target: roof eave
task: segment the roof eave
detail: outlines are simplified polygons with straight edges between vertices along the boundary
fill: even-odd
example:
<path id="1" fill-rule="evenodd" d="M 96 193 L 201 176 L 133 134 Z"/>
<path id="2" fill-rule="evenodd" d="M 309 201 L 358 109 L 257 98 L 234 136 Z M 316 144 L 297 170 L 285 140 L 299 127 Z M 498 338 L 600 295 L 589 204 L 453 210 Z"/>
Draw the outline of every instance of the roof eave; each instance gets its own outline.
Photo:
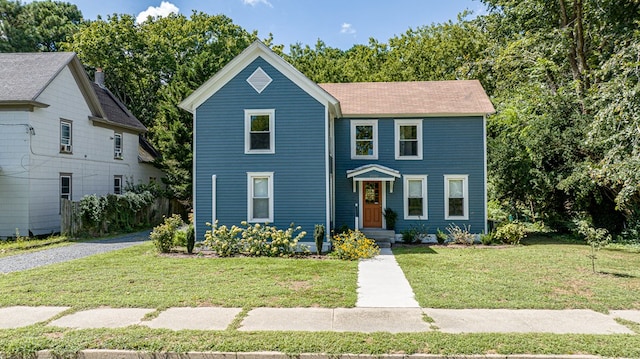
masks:
<path id="1" fill-rule="evenodd" d="M 495 110 L 491 112 L 474 112 L 464 113 L 460 112 L 450 113 L 446 112 L 438 113 L 343 113 L 341 118 L 424 118 L 429 117 L 433 118 L 438 117 L 481 117 L 489 115 L 495 113 Z"/>
<path id="2" fill-rule="evenodd" d="M 147 128 L 143 126 L 142 128 L 137 127 L 133 126 L 130 126 L 112 121 L 111 121 L 106 118 L 97 117 L 93 116 L 89 116 L 89 120 L 90 120 L 95 123 L 97 122 L 98 123 L 108 125 L 114 127 L 131 130 L 132 131 L 138 134 L 147 132 Z"/>
<path id="3" fill-rule="evenodd" d="M 0 109 L 3 110 L 28 111 L 32 113 L 35 108 L 45 108 L 51 106 L 49 105 L 38 101 L 28 100 L 10 100 L 6 101 L 0 101 Z"/>

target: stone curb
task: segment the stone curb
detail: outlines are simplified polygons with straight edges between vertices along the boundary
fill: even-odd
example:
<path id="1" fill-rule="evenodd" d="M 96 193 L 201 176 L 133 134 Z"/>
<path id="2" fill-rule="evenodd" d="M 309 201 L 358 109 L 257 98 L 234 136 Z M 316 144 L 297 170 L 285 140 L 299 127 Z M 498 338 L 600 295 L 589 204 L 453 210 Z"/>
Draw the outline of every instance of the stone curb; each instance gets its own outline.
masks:
<path id="1" fill-rule="evenodd" d="M 184 353 L 162 352 L 157 353 L 122 350 L 89 349 L 80 351 L 75 355 L 76 359 L 155 359 L 159 358 L 166 359 L 449 359 L 454 358 L 465 359 L 599 359 L 604 357 L 589 355 L 545 355 L 523 354 L 502 355 L 498 354 L 474 355 L 453 354 L 449 355 L 427 354 L 382 354 L 378 355 L 368 354 L 327 354 L 317 353 L 287 354 L 279 352 L 188 352 Z M 55 359 L 60 358 L 48 349 L 37 352 L 36 359 Z"/>

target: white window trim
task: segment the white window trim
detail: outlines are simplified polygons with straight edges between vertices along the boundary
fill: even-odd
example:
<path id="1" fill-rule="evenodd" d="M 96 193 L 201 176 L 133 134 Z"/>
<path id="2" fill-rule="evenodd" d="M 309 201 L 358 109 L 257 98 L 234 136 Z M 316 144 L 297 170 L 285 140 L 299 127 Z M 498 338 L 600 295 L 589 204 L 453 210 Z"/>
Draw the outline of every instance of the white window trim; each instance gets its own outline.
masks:
<path id="1" fill-rule="evenodd" d="M 351 159 L 371 159 L 378 160 L 378 120 L 351 120 L 351 132 L 350 136 L 351 142 Z M 356 155 L 356 126 L 372 126 L 373 130 L 373 155 Z"/>
<path id="2" fill-rule="evenodd" d="M 72 121 L 66 120 L 60 120 L 60 152 L 63 153 L 72 153 L 73 149 L 73 128 Z M 69 128 L 69 136 L 68 143 L 63 143 L 62 131 L 63 125 L 67 125 Z"/>
<path id="3" fill-rule="evenodd" d="M 395 160 L 423 160 L 423 143 L 422 120 L 418 119 L 414 120 L 395 120 L 394 122 L 395 132 L 394 130 L 395 154 Z M 417 126 L 417 150 L 418 152 L 416 156 L 400 156 L 400 126 Z"/>
<path id="4" fill-rule="evenodd" d="M 428 220 L 428 203 L 427 180 L 427 175 L 403 175 L 403 192 L 404 214 L 404 220 Z M 408 195 L 409 189 L 409 180 L 422 180 L 423 208 L 423 214 L 420 216 L 413 216 L 409 215 L 409 199 Z"/>
<path id="5" fill-rule="evenodd" d="M 116 194 L 123 194 L 123 176 L 119 175 L 115 175 L 113 178 L 113 193 Z M 116 180 L 119 180 L 119 192 L 116 191 L 116 183 L 115 185 Z"/>
<path id="6" fill-rule="evenodd" d="M 469 220 L 469 202 L 468 179 L 468 175 L 444 175 L 444 186 L 445 220 Z M 449 180 L 463 180 L 463 206 L 464 216 L 449 216 Z"/>
<path id="7" fill-rule="evenodd" d="M 115 133 L 114 131 L 114 159 L 123 159 L 123 134 L 121 133 Z M 120 140 L 120 144 L 119 149 L 116 145 L 116 140 L 119 136 Z"/>
<path id="8" fill-rule="evenodd" d="M 61 173 L 59 177 L 60 177 L 59 191 L 60 191 L 59 197 L 62 199 L 63 194 L 68 194 L 68 200 L 72 200 L 73 187 L 72 180 L 72 174 L 68 173 Z M 63 178 L 68 178 L 69 182 L 69 192 L 67 193 L 63 193 L 62 190 L 62 182 Z"/>
<path id="9" fill-rule="evenodd" d="M 247 172 L 247 222 L 254 223 L 262 223 L 266 222 L 273 223 L 274 221 L 274 195 L 273 172 Z M 268 178 L 268 188 L 269 210 L 269 218 L 253 218 L 253 178 Z"/>
<path id="10" fill-rule="evenodd" d="M 275 109 L 244 109 L 245 117 L 245 154 L 275 154 Z M 269 115 L 270 146 L 269 150 L 251 150 L 251 115 Z"/>

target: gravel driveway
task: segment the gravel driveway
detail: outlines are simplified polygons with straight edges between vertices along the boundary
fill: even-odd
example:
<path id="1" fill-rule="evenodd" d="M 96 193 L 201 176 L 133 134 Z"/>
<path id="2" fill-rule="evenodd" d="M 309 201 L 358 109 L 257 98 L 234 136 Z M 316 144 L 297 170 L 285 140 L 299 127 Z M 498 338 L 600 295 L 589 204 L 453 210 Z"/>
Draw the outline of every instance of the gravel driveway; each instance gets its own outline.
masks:
<path id="1" fill-rule="evenodd" d="M 76 243 L 66 246 L 43 250 L 35 252 L 14 255 L 6 257 L 0 258 L 0 273 L 7 273 L 24 270 L 80 258 L 133 246 L 149 239 L 150 230 L 139 232 L 109 238 Z"/>

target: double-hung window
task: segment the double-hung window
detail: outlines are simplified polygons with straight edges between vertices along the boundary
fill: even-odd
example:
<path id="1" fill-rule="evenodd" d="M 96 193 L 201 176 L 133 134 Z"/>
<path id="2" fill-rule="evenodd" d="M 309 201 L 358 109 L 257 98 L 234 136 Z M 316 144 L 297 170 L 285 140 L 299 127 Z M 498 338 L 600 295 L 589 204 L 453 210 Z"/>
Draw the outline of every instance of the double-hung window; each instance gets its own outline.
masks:
<path id="1" fill-rule="evenodd" d="M 444 175 L 445 183 L 445 219 L 450 220 L 468 220 L 469 211 L 468 206 L 468 175 Z"/>
<path id="2" fill-rule="evenodd" d="M 273 222 L 274 215 L 273 212 L 273 202 L 274 198 L 273 191 L 273 172 L 247 172 L 248 184 L 248 215 L 247 213 L 248 222 Z"/>
<path id="3" fill-rule="evenodd" d="M 422 120 L 394 120 L 395 128 L 395 159 L 400 160 L 421 160 L 423 156 L 422 133 Z"/>
<path id="4" fill-rule="evenodd" d="M 351 120 L 351 159 L 378 159 L 378 124 L 377 120 Z"/>
<path id="5" fill-rule="evenodd" d="M 60 122 L 60 153 L 72 153 L 72 121 L 62 120 Z"/>
<path id="6" fill-rule="evenodd" d="M 114 158 L 117 159 L 122 159 L 123 157 L 123 137 L 121 133 L 114 133 Z"/>
<path id="7" fill-rule="evenodd" d="M 113 188 L 113 193 L 116 194 L 122 194 L 122 176 L 118 175 L 116 175 L 115 177 L 114 175 Z"/>
<path id="8" fill-rule="evenodd" d="M 245 110 L 245 154 L 271 154 L 275 153 L 275 109 L 266 109 L 264 110 Z"/>
<path id="9" fill-rule="evenodd" d="M 62 199 L 71 200 L 72 198 L 72 175 L 68 173 L 61 173 L 60 176 L 60 198 Z"/>
<path id="10" fill-rule="evenodd" d="M 420 219 L 424 220 L 428 219 L 427 202 L 427 175 L 403 175 L 404 201 L 404 219 L 410 220 L 413 219 L 420 220 Z"/>

